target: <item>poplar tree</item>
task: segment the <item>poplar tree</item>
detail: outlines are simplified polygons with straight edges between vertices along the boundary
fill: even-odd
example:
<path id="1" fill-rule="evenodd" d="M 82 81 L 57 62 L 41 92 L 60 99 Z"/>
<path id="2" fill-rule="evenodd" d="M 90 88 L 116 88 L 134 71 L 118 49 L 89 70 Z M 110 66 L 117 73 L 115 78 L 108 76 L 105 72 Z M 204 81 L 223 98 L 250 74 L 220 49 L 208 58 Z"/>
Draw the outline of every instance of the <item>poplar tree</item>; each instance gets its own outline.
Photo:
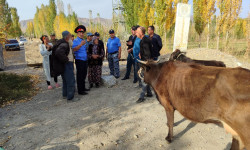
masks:
<path id="1" fill-rule="evenodd" d="M 186 3 L 189 1 L 187 0 L 181 0 L 183 1 L 177 0 L 166 0 L 166 7 L 165 12 L 166 16 L 165 23 L 165 29 L 169 34 L 170 38 L 172 35 L 172 34 L 175 24 L 176 13 L 177 9 L 177 5 L 179 2 Z"/>
<path id="2" fill-rule="evenodd" d="M 10 8 L 11 12 L 12 22 L 9 32 L 9 36 L 10 35 L 13 37 L 17 37 L 21 36 L 22 33 L 19 21 L 19 17 L 17 13 L 17 9 L 15 8 Z"/>
<path id="3" fill-rule="evenodd" d="M 34 36 L 34 27 L 33 22 L 28 22 L 27 25 L 26 33 L 30 38 Z"/>
<path id="4" fill-rule="evenodd" d="M 166 13 L 165 15 L 166 5 L 165 0 L 155 0 L 155 5 L 156 19 L 156 23 L 158 27 L 158 32 L 160 36 L 163 36 L 164 32 L 164 27 L 165 23 Z"/>
<path id="5" fill-rule="evenodd" d="M 143 6 L 145 7 L 140 10 L 142 11 L 139 11 L 139 16 L 138 14 L 139 20 L 139 25 L 146 27 L 148 27 L 150 22 L 151 24 L 153 21 L 151 16 L 153 15 L 151 14 L 150 13 L 151 8 L 152 10 L 153 4 L 153 0 L 144 0 L 146 1 L 142 3 L 144 4 Z"/>
<path id="6" fill-rule="evenodd" d="M 0 30 L 4 32 L 3 33 L 7 35 L 8 32 L 11 26 L 12 22 L 11 17 L 11 13 L 10 9 L 6 0 L 0 0 Z"/>
<path id="7" fill-rule="evenodd" d="M 125 20 L 127 29 L 129 29 L 133 26 L 137 24 L 138 20 L 138 18 L 136 14 L 135 15 L 136 9 L 134 6 L 136 6 L 136 2 L 137 4 L 136 0 L 121 0 L 121 2 L 124 8 L 123 16 Z"/>
<path id="8" fill-rule="evenodd" d="M 223 30 L 223 31 L 226 35 L 226 47 L 228 43 L 228 41 L 229 33 L 231 29 L 235 26 L 236 20 L 237 20 L 240 13 L 242 2 L 242 0 L 228 0 L 224 3 L 226 3 L 226 19 L 224 23 Z"/>
<path id="9" fill-rule="evenodd" d="M 48 34 L 52 34 L 54 31 L 54 21 L 57 14 L 55 0 L 51 0 L 49 1 L 48 16 L 48 21 L 47 19 L 48 24 L 48 28 L 47 31 L 48 29 Z"/>
<path id="10" fill-rule="evenodd" d="M 211 17 L 213 13 L 210 12 L 212 7 L 213 10 L 214 8 L 214 2 L 213 4 L 212 0 L 193 0 L 193 7 L 195 27 L 196 32 L 199 34 L 199 47 L 201 47 L 201 36 L 204 30 L 204 29 L 208 23 L 211 19 Z M 213 6 L 208 6 L 211 5 Z"/>

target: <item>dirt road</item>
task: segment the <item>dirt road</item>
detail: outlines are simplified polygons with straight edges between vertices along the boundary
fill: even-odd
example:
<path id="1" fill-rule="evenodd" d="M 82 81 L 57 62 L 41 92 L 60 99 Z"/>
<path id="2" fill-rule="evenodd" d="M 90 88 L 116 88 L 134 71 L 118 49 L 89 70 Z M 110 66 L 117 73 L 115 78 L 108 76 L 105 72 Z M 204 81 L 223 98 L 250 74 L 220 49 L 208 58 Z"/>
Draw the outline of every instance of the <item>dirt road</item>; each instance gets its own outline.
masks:
<path id="1" fill-rule="evenodd" d="M 7 150 L 87 150 L 97 149 L 110 150 L 116 149 L 123 150 L 152 150 L 157 149 L 164 150 L 168 149 L 173 150 L 218 150 L 229 149 L 231 144 L 231 135 L 227 134 L 224 129 L 211 124 L 196 124 L 186 120 L 176 111 L 175 116 L 174 141 L 169 145 L 165 140 L 168 129 L 166 125 L 166 115 L 164 110 L 155 97 L 147 99 L 147 101 L 141 104 L 134 103 L 138 98 L 140 90 L 137 85 L 132 83 L 132 74 L 131 79 L 124 81 L 118 79 L 118 85 L 112 88 L 101 87 L 100 89 L 93 88 L 87 96 L 79 96 L 80 101 L 73 103 L 69 103 L 61 97 L 61 88 L 55 89 L 50 91 L 46 89 L 45 81 L 40 84 L 42 90 L 30 102 L 16 104 L 0 109 L 0 144 L 4 142 L 3 147 Z M 212 55 L 209 50 L 190 50 L 188 55 L 192 57 L 206 56 L 210 55 L 209 59 L 224 60 L 227 66 L 237 67 L 238 60 L 228 55 L 213 51 L 212 53 L 219 53 Z M 28 68 L 24 66 L 23 67 L 6 69 L 12 72 L 39 74 L 44 79 L 42 69 Z M 121 62 L 122 76 L 124 75 L 125 62 Z M 243 67 L 250 68 L 248 63 L 241 63 Z M 104 72 L 107 73 L 107 61 L 104 65 Z M 13 56 L 12 59 L 17 59 Z M 5 63 L 9 65 L 14 65 L 12 64 Z"/>

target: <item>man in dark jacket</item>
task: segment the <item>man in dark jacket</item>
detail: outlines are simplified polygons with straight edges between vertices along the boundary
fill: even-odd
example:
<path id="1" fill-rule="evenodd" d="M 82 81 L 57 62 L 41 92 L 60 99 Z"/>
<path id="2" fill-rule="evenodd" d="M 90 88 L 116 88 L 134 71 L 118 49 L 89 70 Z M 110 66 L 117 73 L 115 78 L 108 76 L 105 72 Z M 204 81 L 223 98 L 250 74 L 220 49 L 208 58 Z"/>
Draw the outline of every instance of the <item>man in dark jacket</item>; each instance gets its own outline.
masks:
<path id="1" fill-rule="evenodd" d="M 69 42 L 71 41 L 71 34 L 67 31 L 63 31 L 62 34 L 63 38 L 57 41 L 55 50 L 53 50 L 53 57 L 54 61 L 53 62 L 55 70 L 55 73 L 58 75 L 62 75 L 63 83 L 63 98 L 67 98 L 67 100 L 71 101 L 75 101 L 80 100 L 75 98 L 74 99 L 75 87 L 75 79 L 73 69 L 73 56 L 69 46 Z"/>
<path id="2" fill-rule="evenodd" d="M 136 28 L 134 25 L 131 29 L 131 31 L 132 35 L 130 36 L 128 41 L 127 42 L 127 47 L 128 45 L 127 52 L 128 50 L 127 64 L 126 68 L 127 68 L 125 76 L 122 80 L 130 79 L 129 78 L 130 74 L 132 65 L 133 65 L 134 71 L 134 78 L 133 83 L 136 83 L 137 81 L 137 77 L 135 69 L 135 62 L 133 56 L 133 48 L 136 37 L 135 32 Z"/>
<path id="3" fill-rule="evenodd" d="M 54 33 L 50 35 L 50 39 L 51 37 L 50 42 L 51 43 L 54 45 L 56 45 L 56 44 L 58 40 L 57 41 L 56 37 Z"/>
<path id="4" fill-rule="evenodd" d="M 154 33 L 155 28 L 153 27 L 155 26 L 150 26 L 149 25 L 148 30 L 149 37 L 152 43 L 153 48 L 152 51 L 152 56 L 153 60 L 157 60 L 160 55 L 160 51 L 162 48 L 162 40 L 160 36 Z"/>
<path id="5" fill-rule="evenodd" d="M 146 61 L 150 59 L 152 59 L 152 45 L 151 40 L 147 37 L 145 35 L 146 29 L 143 27 L 139 27 L 136 32 L 137 33 L 137 37 L 141 39 L 140 46 L 140 54 L 139 56 L 141 60 Z M 144 97 L 146 92 L 147 92 L 146 96 L 148 97 L 152 97 L 153 96 L 149 85 L 143 82 L 142 83 L 142 91 L 138 100 L 137 99 L 137 103 L 140 103 L 145 101 L 145 98 Z"/>

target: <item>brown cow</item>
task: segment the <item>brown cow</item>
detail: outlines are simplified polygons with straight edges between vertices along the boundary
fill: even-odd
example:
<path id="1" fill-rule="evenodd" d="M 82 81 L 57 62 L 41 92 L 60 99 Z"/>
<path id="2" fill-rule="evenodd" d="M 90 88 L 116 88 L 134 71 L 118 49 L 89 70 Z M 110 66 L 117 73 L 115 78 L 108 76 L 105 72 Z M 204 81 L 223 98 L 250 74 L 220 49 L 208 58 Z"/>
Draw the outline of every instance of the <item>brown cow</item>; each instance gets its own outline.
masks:
<path id="1" fill-rule="evenodd" d="M 168 62 L 158 64 L 150 61 L 149 62 L 139 61 L 142 63 L 142 67 L 144 71 L 144 81 L 152 86 L 161 104 L 165 109 L 167 116 L 169 131 L 166 140 L 171 143 L 173 136 L 174 111 L 177 110 L 186 118 L 194 122 L 207 123 L 219 123 L 223 124 L 224 128 L 233 135 L 232 145 L 231 149 L 237 149 L 245 147 L 250 150 L 250 70 L 239 68 L 228 68 L 204 66 L 193 63 L 185 63 L 177 61 L 166 61 Z"/>
<path id="2" fill-rule="evenodd" d="M 198 60 L 192 59 L 184 55 L 186 54 L 182 52 L 178 49 L 176 49 L 171 55 L 169 60 L 172 61 L 170 60 L 174 61 L 175 60 L 185 62 L 192 62 L 203 65 L 208 66 L 226 67 L 226 66 L 222 61 L 208 60 Z"/>

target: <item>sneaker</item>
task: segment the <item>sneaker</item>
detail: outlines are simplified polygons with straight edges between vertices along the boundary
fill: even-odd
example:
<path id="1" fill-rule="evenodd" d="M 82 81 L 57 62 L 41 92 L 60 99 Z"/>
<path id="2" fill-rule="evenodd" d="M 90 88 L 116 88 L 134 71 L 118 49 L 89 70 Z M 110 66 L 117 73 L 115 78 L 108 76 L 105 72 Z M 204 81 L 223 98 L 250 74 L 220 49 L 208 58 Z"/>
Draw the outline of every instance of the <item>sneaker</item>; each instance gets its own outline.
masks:
<path id="1" fill-rule="evenodd" d="M 134 80 L 133 83 L 137 83 L 138 80 Z"/>
<path id="2" fill-rule="evenodd" d="M 48 87 L 48 90 L 52 90 L 53 88 L 50 84 Z"/>
<path id="3" fill-rule="evenodd" d="M 145 99 L 144 98 L 140 98 L 135 102 L 137 103 L 141 103 L 145 101 Z"/>
<path id="4" fill-rule="evenodd" d="M 96 88 L 99 88 L 100 87 L 98 83 L 96 83 Z"/>
<path id="5" fill-rule="evenodd" d="M 78 98 L 74 97 L 73 99 L 69 100 L 66 101 L 68 102 L 76 102 L 80 100 L 80 98 Z"/>
<path id="6" fill-rule="evenodd" d="M 87 95 L 89 93 L 83 92 L 77 94 L 81 95 Z"/>
<path id="7" fill-rule="evenodd" d="M 90 91 L 90 89 L 85 88 L 84 91 Z"/>
<path id="8" fill-rule="evenodd" d="M 61 85 L 57 83 L 55 84 L 56 88 L 59 88 L 60 86 Z"/>
<path id="9" fill-rule="evenodd" d="M 142 88 L 142 83 L 139 83 L 139 88 Z"/>

